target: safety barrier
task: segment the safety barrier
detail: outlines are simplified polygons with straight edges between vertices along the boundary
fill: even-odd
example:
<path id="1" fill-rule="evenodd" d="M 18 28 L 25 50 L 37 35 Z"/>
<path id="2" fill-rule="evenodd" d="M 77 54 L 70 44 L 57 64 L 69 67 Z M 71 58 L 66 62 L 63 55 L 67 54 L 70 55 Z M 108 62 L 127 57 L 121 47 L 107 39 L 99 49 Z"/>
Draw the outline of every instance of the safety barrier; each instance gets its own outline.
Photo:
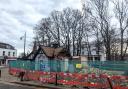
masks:
<path id="1" fill-rule="evenodd" d="M 96 61 L 95 62 L 89 61 L 88 62 L 82 61 L 70 61 L 72 60 L 66 61 L 59 60 L 35 61 L 28 61 L 18 60 L 16 61 L 10 61 L 9 64 L 9 73 L 15 76 L 20 76 L 18 75 L 22 72 L 24 72 L 24 77 L 23 75 L 24 80 L 31 80 L 40 82 L 44 84 L 45 83 L 52 83 L 57 85 L 58 84 L 70 86 L 83 87 L 87 87 L 102 88 L 106 89 L 110 87 L 111 87 L 114 89 L 128 89 L 128 62 L 126 61 L 106 61 L 102 62 Z"/>
<path id="2" fill-rule="evenodd" d="M 113 89 L 128 89 L 128 85 L 123 85 L 121 85 L 126 83 L 128 84 L 128 76 L 117 75 L 113 75 L 111 76 L 107 74 L 102 74 L 98 75 L 94 73 L 86 74 L 76 73 L 72 73 L 56 72 L 52 72 L 36 71 L 26 70 L 15 68 L 10 68 L 9 71 L 9 73 L 15 76 L 20 72 L 25 72 L 24 79 L 36 81 L 38 81 L 44 84 L 45 83 L 51 83 L 56 84 L 57 81 L 57 84 L 72 86 L 81 87 L 86 87 L 101 88 L 99 89 L 103 88 L 105 89 L 110 88 L 110 83 L 109 85 L 108 79 L 109 79 L 112 85 Z"/>

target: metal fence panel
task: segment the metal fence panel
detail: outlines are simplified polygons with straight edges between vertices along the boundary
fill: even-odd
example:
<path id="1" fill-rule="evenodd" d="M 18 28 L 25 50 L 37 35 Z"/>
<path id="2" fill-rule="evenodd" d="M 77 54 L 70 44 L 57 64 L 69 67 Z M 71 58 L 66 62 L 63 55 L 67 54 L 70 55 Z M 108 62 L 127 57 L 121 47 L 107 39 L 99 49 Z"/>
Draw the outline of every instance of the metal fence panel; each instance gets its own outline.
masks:
<path id="1" fill-rule="evenodd" d="M 9 66 L 15 68 L 19 68 L 27 70 L 36 70 L 48 72 L 60 72 L 75 73 L 87 73 L 94 72 L 96 73 L 104 71 L 118 71 L 127 72 L 128 70 L 128 62 L 118 61 L 106 61 L 102 62 L 98 61 L 87 61 L 89 62 L 81 61 L 77 61 L 71 60 L 67 61 L 59 60 L 53 60 L 43 61 L 45 60 L 37 61 L 29 61 L 17 60 L 15 61 L 11 61 L 9 62 Z"/>

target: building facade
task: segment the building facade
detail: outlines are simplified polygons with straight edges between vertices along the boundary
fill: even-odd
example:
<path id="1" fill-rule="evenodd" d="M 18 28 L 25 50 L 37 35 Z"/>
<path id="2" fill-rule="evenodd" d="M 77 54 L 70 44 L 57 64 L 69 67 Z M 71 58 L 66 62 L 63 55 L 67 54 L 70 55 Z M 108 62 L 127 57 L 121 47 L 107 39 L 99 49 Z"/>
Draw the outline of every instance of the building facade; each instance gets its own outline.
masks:
<path id="1" fill-rule="evenodd" d="M 96 61 L 106 61 L 106 57 L 105 50 L 104 46 L 100 46 L 99 53 L 96 46 L 95 47 L 95 43 L 92 42 L 92 44 L 91 42 L 89 46 L 91 47 L 89 48 L 87 43 L 83 42 L 83 43 L 80 50 L 81 50 L 80 55 L 77 55 L 77 49 L 75 49 L 75 55 L 73 55 L 73 49 L 72 45 L 70 51 L 72 56 L 82 56 L 86 58 L 87 60 Z M 77 45 L 75 45 L 75 48 L 77 48 Z"/>
<path id="2" fill-rule="evenodd" d="M 0 65 L 4 65 L 6 63 L 6 59 L 11 58 L 16 58 L 17 56 L 17 51 L 12 45 L 5 43 L 0 43 Z"/>

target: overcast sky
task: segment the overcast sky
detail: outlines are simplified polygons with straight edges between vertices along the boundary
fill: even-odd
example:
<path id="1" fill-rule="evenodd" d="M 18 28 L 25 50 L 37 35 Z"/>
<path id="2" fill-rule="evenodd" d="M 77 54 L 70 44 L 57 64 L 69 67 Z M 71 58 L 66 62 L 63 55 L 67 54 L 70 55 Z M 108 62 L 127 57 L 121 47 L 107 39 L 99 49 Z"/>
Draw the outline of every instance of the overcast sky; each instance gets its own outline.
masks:
<path id="1" fill-rule="evenodd" d="M 40 18 L 47 17 L 49 15 L 52 10 L 62 10 L 63 8 L 70 7 L 79 9 L 81 8 L 81 4 L 80 0 L 0 0 L 0 42 L 3 42 L 8 43 L 12 45 L 17 49 L 18 53 L 18 54 L 22 52 L 23 52 L 23 41 L 19 38 L 24 35 L 25 31 L 27 34 L 27 50 L 31 48 L 32 47 L 28 45 L 30 45 L 32 41 L 34 36 L 33 31 L 33 27 L 42 19 Z"/>

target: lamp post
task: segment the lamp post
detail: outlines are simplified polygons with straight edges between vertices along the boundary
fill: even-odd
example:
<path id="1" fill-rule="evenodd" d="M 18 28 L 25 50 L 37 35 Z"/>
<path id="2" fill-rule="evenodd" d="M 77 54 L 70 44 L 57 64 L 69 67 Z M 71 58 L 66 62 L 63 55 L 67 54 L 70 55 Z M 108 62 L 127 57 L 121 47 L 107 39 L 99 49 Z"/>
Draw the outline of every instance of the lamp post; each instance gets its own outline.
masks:
<path id="1" fill-rule="evenodd" d="M 24 40 L 24 58 L 26 56 L 25 53 L 26 49 L 25 51 L 26 47 L 26 33 L 25 31 Z"/>
<path id="2" fill-rule="evenodd" d="M 25 58 L 25 54 L 26 44 L 26 31 L 24 35 L 25 36 L 20 37 L 20 40 L 24 40 L 24 51 L 23 55 Z"/>
<path id="3" fill-rule="evenodd" d="M 26 31 L 24 35 L 25 36 L 20 37 L 20 40 L 24 40 L 24 51 L 23 55 L 25 58 L 26 54 L 25 56 L 26 44 Z"/>

